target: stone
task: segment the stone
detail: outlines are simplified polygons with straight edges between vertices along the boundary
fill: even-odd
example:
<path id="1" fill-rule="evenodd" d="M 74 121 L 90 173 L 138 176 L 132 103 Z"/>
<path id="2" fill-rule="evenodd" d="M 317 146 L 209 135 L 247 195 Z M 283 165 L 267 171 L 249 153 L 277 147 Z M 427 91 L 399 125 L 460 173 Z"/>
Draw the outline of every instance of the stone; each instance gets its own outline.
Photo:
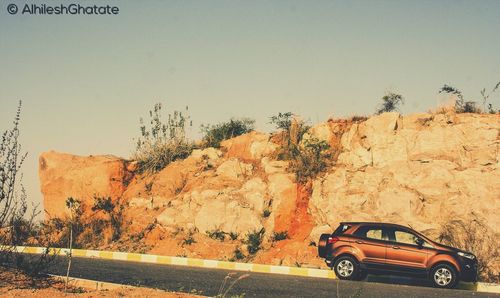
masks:
<path id="1" fill-rule="evenodd" d="M 46 218 L 62 217 L 69 214 L 65 202 L 69 196 L 82 201 L 87 206 L 92 206 L 94 201 L 94 196 L 105 197 L 110 197 L 116 201 L 124 192 L 128 183 L 132 178 L 134 174 L 127 170 L 129 162 L 123 159 L 109 155 L 91 156 L 85 157 L 52 151 L 41 153 L 39 160 L 39 169 L 40 185 L 44 200 L 44 206 Z"/>

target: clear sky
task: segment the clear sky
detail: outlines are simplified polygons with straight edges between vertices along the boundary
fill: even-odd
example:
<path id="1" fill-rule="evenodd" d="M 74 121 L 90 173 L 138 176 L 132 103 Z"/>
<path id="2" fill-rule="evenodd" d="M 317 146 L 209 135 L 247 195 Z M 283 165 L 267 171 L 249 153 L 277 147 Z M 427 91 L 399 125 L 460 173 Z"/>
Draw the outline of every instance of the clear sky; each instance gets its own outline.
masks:
<path id="1" fill-rule="evenodd" d="M 254 1 L 90 1 L 97 4 L 111 4 L 119 7 L 120 13 L 114 16 L 9 15 L 5 7 L 12 2 L 22 6 L 26 0 L 0 0 L 0 131 L 9 128 L 19 99 L 23 99 L 22 126 L 22 143 L 30 155 L 24 166 L 24 183 L 33 202 L 41 202 L 38 180 L 38 157 L 41 152 L 53 150 L 83 155 L 108 153 L 128 158 L 135 147 L 133 139 L 138 135 L 138 122 L 156 102 L 162 101 L 171 110 L 189 106 L 196 136 L 200 123 L 216 123 L 234 117 L 246 116 L 256 119 L 258 130 L 269 130 L 268 117 L 279 112 L 292 111 L 316 123 L 327 118 L 373 113 L 380 98 L 389 90 L 401 93 L 405 98 L 404 113 L 424 111 L 435 106 L 440 99 L 436 91 L 446 82 L 461 89 L 467 98 L 479 99 L 479 91 L 484 87 L 491 88 L 500 78 L 500 1 L 286 1 L 282 0 Z M 70 1 L 34 0 L 28 3 L 56 5 Z M 500 109 L 500 93 L 493 98 L 494 105 Z M 91 2 L 75 0 L 82 4 Z"/>

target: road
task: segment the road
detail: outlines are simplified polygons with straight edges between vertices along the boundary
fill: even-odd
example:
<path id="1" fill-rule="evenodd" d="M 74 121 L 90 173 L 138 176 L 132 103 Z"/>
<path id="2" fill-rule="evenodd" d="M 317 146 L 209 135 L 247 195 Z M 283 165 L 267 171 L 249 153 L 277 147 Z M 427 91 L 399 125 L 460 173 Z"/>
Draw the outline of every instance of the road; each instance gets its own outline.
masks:
<path id="1" fill-rule="evenodd" d="M 500 294 L 481 293 L 464 290 L 447 290 L 437 289 L 427 286 L 414 286 L 398 284 L 375 282 L 356 282 L 272 274 L 268 274 L 181 266 L 164 265 L 74 257 L 72 263 L 70 276 L 81 278 L 131 285 L 148 287 L 181 292 L 195 292 L 202 295 L 213 296 L 217 295 L 222 283 L 228 274 L 235 274 L 228 281 L 228 286 L 239 277 L 248 275 L 235 283 L 235 284 L 226 297 L 243 294 L 247 297 L 385 297 L 500 297 Z M 67 263 L 62 260 L 49 269 L 49 273 L 59 275 L 65 275 Z"/>

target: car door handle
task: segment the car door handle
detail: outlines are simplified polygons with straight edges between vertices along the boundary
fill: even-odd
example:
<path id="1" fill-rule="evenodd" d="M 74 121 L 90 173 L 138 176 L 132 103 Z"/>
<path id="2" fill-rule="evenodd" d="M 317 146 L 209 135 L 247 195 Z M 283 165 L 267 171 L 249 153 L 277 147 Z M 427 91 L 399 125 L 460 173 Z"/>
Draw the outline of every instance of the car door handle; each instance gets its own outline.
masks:
<path id="1" fill-rule="evenodd" d="M 363 244 L 363 241 L 358 240 L 354 241 L 359 244 Z"/>
<path id="2" fill-rule="evenodd" d="M 398 246 L 392 246 L 393 249 L 400 249 L 400 247 Z"/>

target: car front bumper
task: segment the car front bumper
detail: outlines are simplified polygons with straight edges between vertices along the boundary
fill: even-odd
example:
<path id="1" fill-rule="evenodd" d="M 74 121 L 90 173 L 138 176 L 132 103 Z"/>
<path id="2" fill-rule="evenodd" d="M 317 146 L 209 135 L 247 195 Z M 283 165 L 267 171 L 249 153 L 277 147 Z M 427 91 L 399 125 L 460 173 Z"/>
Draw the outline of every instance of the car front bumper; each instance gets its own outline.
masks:
<path id="1" fill-rule="evenodd" d="M 478 272 L 478 268 L 477 259 L 473 260 L 461 257 L 460 260 L 461 269 L 460 280 L 467 282 L 476 282 L 477 280 Z"/>

